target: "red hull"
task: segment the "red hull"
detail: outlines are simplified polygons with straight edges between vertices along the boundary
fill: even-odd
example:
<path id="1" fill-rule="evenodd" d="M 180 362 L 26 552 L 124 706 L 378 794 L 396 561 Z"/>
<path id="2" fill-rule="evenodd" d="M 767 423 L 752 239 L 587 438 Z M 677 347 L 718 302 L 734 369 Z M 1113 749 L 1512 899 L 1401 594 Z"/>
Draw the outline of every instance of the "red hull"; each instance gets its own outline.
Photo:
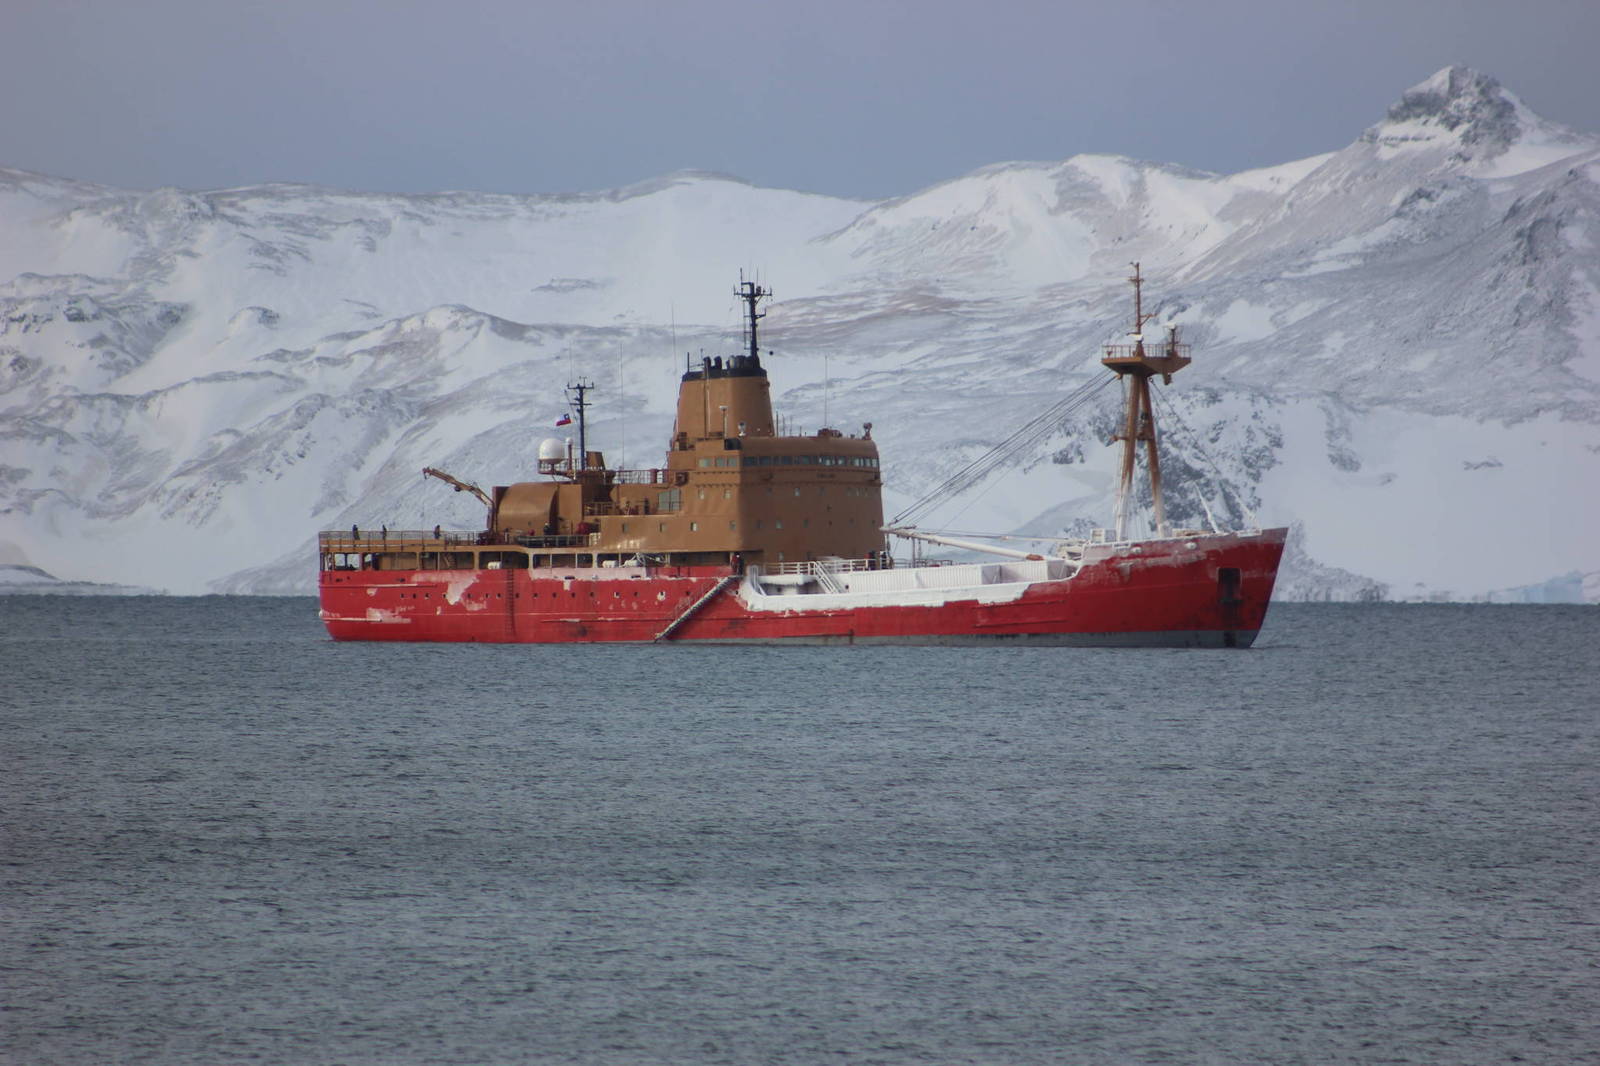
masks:
<path id="1" fill-rule="evenodd" d="M 1064 645 L 1249 646 L 1264 620 L 1284 542 L 1285 529 L 1229 534 L 1090 548 L 1082 568 L 1070 578 L 1030 582 L 997 599 L 990 589 L 951 589 L 940 603 L 914 595 L 839 595 L 764 597 L 761 606 L 750 604 L 732 583 L 684 620 L 677 622 L 728 575 L 727 570 L 679 568 L 668 569 L 323 571 L 320 584 L 322 617 L 335 640 L 372 640 L 536 643 L 647 642 L 662 639 L 702 642 L 972 644 L 994 641 Z"/>

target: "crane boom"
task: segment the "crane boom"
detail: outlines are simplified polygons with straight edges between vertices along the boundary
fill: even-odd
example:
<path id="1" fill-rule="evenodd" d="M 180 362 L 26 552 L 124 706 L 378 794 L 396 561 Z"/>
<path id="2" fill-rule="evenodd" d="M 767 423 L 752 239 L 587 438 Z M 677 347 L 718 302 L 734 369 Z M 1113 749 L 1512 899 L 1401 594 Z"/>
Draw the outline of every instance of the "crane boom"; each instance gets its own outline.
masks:
<path id="1" fill-rule="evenodd" d="M 425 477 L 432 477 L 440 480 L 452 486 L 456 492 L 466 491 L 478 498 L 487 507 L 493 507 L 491 499 L 480 487 L 472 483 L 462 481 L 444 472 L 432 467 L 425 467 L 422 472 Z"/>

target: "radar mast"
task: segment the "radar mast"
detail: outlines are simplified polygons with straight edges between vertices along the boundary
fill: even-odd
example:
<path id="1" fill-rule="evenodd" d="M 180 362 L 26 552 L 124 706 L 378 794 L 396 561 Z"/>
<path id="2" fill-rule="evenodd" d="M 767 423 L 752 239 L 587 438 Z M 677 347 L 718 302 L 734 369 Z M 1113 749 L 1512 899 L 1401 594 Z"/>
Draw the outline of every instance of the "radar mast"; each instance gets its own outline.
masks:
<path id="1" fill-rule="evenodd" d="M 586 410 L 590 403 L 586 398 L 586 393 L 594 388 L 593 381 L 585 381 L 581 379 L 567 385 L 567 390 L 569 402 L 575 410 L 579 436 L 577 469 L 581 472 L 588 470 L 588 453 L 586 439 Z"/>
<path id="2" fill-rule="evenodd" d="M 758 321 L 766 316 L 765 312 L 758 312 L 759 301 L 770 296 L 771 292 L 753 281 L 745 281 L 741 270 L 741 282 L 735 294 L 746 303 L 746 337 L 749 357 L 759 363 L 758 336 Z"/>

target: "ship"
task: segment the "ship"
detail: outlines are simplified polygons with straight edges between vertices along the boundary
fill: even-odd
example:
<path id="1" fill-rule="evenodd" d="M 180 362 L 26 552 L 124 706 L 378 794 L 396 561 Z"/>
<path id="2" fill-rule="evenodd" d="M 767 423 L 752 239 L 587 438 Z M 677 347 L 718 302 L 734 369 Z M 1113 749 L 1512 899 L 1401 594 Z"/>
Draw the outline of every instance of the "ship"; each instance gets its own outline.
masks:
<path id="1" fill-rule="evenodd" d="M 1113 527 L 1018 548 L 924 530 L 900 517 L 885 523 L 880 458 L 870 422 L 853 434 L 824 426 L 813 433 L 786 433 L 776 420 L 757 336 L 768 290 L 741 278 L 743 343 L 738 353 L 685 362 L 664 466 L 613 470 L 587 440 L 588 381 L 568 384 L 578 441 L 549 438 L 539 445 L 536 479 L 487 489 L 430 466 L 422 474 L 480 499 L 487 513 L 482 530 L 328 530 L 318 536 L 320 615 L 332 640 L 428 642 L 1014 645 L 1249 648 L 1263 625 L 1288 531 L 1284 529 L 1174 529 L 1164 516 L 1152 379 L 1166 383 L 1192 360 L 1175 327 L 1146 346 L 1140 270 L 1134 263 L 1134 319 L 1129 342 L 1106 345 L 1100 362 L 1122 383 L 1121 457 Z M 1148 536 L 1128 535 L 1139 448 L 1143 447 L 1152 511 Z M 930 556 L 929 545 L 959 550 L 975 562 Z"/>

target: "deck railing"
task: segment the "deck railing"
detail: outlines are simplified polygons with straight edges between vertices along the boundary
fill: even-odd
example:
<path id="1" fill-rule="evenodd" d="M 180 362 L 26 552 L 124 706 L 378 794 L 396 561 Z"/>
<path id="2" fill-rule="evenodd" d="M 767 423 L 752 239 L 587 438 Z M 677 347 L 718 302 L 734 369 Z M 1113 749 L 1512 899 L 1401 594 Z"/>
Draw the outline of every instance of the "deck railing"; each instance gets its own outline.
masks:
<path id="1" fill-rule="evenodd" d="M 1103 359 L 1133 359 L 1142 355 L 1146 358 L 1160 358 L 1174 355 L 1187 359 L 1191 357 L 1191 345 L 1187 343 L 1180 343 L 1174 346 L 1161 342 L 1150 342 L 1142 346 L 1133 344 L 1103 344 Z"/>
<path id="2" fill-rule="evenodd" d="M 598 533 L 539 536 L 488 533 L 481 531 L 438 530 L 437 536 L 433 530 L 380 530 L 376 532 L 357 529 L 348 531 L 322 531 L 318 536 L 320 551 L 328 553 L 362 554 L 387 551 L 414 551 L 514 545 L 536 548 L 571 548 L 590 547 L 598 544 Z"/>
<path id="3" fill-rule="evenodd" d="M 772 573 L 814 575 L 825 573 L 838 573 L 890 569 L 893 565 L 892 560 L 885 557 L 850 559 L 838 558 L 777 563 L 768 570 Z"/>
<path id="4" fill-rule="evenodd" d="M 632 484 L 665 484 L 669 479 L 667 470 L 658 469 L 622 469 L 610 471 L 610 480 L 615 483 Z"/>

